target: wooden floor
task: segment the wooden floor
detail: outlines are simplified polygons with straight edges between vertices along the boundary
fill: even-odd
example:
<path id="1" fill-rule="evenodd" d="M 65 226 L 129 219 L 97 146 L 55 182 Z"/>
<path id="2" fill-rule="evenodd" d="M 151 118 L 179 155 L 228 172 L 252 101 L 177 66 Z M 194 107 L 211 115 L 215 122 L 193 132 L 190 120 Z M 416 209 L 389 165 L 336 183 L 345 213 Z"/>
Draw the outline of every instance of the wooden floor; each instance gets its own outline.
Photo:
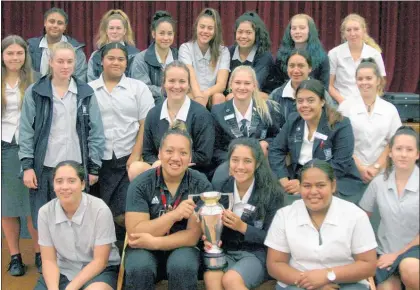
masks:
<path id="1" fill-rule="evenodd" d="M 10 256 L 5 239 L 2 237 L 2 253 L 1 257 L 2 262 L 1 271 L 2 269 L 1 282 L 1 290 L 32 290 L 34 287 L 39 276 L 39 275 L 34 264 L 34 251 L 32 247 L 31 239 L 21 239 L 20 246 L 21 251 L 23 260 L 27 267 L 27 271 L 25 275 L 20 277 L 13 277 L 8 274 L 7 269 L 8 264 L 10 261 Z M 261 290 L 270 290 L 274 289 L 275 281 L 268 281 L 256 289 Z M 157 285 L 156 290 L 167 290 L 167 281 L 162 281 Z M 198 281 L 199 290 L 205 289 L 202 281 Z"/>

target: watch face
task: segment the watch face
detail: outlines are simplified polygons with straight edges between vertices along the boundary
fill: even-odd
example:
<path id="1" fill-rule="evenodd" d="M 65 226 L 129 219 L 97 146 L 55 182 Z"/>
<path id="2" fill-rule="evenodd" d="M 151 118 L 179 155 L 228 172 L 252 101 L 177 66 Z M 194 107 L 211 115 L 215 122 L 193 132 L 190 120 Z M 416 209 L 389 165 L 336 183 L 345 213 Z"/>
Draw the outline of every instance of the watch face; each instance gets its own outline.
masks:
<path id="1" fill-rule="evenodd" d="M 332 282 L 333 281 L 336 279 L 336 276 L 334 272 L 333 271 L 329 271 L 327 275 L 327 279 Z"/>

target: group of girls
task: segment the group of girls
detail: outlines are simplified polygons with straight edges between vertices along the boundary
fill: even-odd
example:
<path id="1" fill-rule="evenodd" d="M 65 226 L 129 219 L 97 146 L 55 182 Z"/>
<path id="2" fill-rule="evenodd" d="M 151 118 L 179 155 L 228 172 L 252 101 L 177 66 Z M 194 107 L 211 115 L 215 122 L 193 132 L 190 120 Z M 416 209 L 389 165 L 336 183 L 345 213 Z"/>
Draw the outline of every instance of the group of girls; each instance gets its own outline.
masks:
<path id="1" fill-rule="evenodd" d="M 373 40 L 368 36 L 364 19 L 354 13 L 345 18 L 341 30 L 346 42 L 325 55 L 312 18 L 303 14 L 294 16 L 286 30 L 275 65 L 271 65 L 270 38 L 263 22 L 255 12 L 247 12 L 235 22 L 235 45 L 229 49 L 222 45 L 220 16 L 215 9 L 206 8 L 197 16 L 192 40 L 180 46 L 179 53 L 171 47 L 174 39 L 174 21 L 167 12 L 156 12 L 150 29 L 155 42 L 142 53 L 135 48 L 132 30 L 127 16 L 122 10 L 111 10 L 102 18 L 98 38 L 98 47 L 87 63 L 81 44 L 64 34 L 68 21 L 67 13 L 54 7 L 44 15 L 45 35 L 26 42 L 18 36 L 8 36 L 2 42 L 2 153 L 9 163 L 2 163 L 3 209 L 2 223 L 11 255 L 9 274 L 16 276 L 24 275 L 25 269 L 19 249 L 19 216 L 28 216 L 30 207 L 32 223 L 29 228 L 35 243 L 35 263 L 42 274 L 35 289 L 115 289 L 120 258 L 115 245 L 117 227 L 126 228 L 128 237 L 125 261 L 124 289 L 150 289 L 158 279 L 167 278 L 171 289 L 195 289 L 200 261 L 196 245 L 202 234 L 194 212 L 195 200 L 188 199 L 188 194 L 214 190 L 234 193 L 234 209 L 224 211 L 222 243 L 227 255 L 228 266 L 222 271 L 205 271 L 204 279 L 208 289 L 242 289 L 256 287 L 270 276 L 278 280 L 278 288 L 332 289 L 336 288 L 367 289 L 363 281 L 375 272 L 380 289 L 403 282 L 408 289 L 418 289 L 418 281 L 411 275 L 419 272 L 418 204 L 419 188 L 413 182 L 418 176 L 418 135 L 410 129 L 403 128 L 395 107 L 379 98 L 385 82 L 382 59 Z M 387 237 L 379 238 L 378 259 L 375 238 L 367 216 L 361 209 L 343 199 L 357 203 L 370 214 L 378 203 L 381 216 L 387 215 L 379 229 Z M 285 208 L 284 193 L 299 195 L 302 199 Z M 83 193 L 92 192 L 97 182 L 99 198 Z M 289 242 L 304 237 L 305 243 Z M 280 81 L 272 92 L 269 87 Z M 343 234 L 336 235 L 337 225 Z"/>

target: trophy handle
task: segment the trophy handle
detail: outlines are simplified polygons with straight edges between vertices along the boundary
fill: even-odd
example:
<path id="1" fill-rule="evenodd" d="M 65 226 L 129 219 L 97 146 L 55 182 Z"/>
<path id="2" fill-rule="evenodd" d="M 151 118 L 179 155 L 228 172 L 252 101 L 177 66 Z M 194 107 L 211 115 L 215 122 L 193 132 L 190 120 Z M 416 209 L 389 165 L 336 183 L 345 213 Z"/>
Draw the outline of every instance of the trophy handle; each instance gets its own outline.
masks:
<path id="1" fill-rule="evenodd" d="M 229 210 L 232 210 L 234 203 L 234 198 L 233 193 L 223 193 L 220 195 L 227 195 L 228 197 L 229 204 L 228 207 Z"/>

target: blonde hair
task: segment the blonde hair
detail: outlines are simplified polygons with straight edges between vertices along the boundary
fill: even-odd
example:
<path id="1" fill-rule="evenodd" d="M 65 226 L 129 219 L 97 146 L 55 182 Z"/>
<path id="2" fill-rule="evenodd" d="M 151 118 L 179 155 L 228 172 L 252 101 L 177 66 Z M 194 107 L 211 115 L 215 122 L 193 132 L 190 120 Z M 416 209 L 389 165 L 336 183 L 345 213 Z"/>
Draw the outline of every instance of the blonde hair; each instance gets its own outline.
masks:
<path id="1" fill-rule="evenodd" d="M 74 60 L 74 67 L 76 64 L 76 53 L 74 48 L 70 43 L 61 41 L 63 42 L 61 42 L 54 44 L 50 50 L 50 61 L 53 60 L 54 57 L 57 52 L 57 51 L 67 49 L 72 51 L 73 52 Z M 52 72 L 51 67 L 49 64 L 47 74 L 51 76 L 49 77 L 52 77 Z"/>
<path id="2" fill-rule="evenodd" d="M 1 45 L 1 54 L 2 52 L 1 61 L 1 111 L 3 114 L 7 106 L 6 93 L 6 85 L 7 69 L 4 63 L 3 58 L 3 54 L 6 49 L 11 45 L 16 44 L 23 48 L 25 53 L 25 61 L 20 69 L 19 78 L 19 85 L 18 85 L 20 93 L 20 106 L 23 100 L 25 91 L 33 82 L 33 72 L 31 63 L 31 59 L 27 44 L 23 38 L 17 35 L 10 35 L 2 40 Z"/>
<path id="3" fill-rule="evenodd" d="M 252 94 L 252 98 L 255 105 L 257 111 L 262 120 L 265 124 L 272 125 L 273 123 L 269 108 L 267 103 L 270 103 L 275 110 L 279 111 L 279 108 L 276 102 L 270 100 L 266 101 L 261 98 L 259 89 L 258 88 L 258 83 L 255 71 L 252 67 L 244 65 L 235 68 L 232 73 L 229 82 L 229 88 L 231 88 L 233 81 L 235 77 L 238 72 L 243 71 L 248 72 L 253 80 L 255 88 Z"/>
<path id="4" fill-rule="evenodd" d="M 106 32 L 107 32 L 108 25 L 110 21 L 115 19 L 121 21 L 126 31 L 126 32 L 123 38 L 124 42 L 130 45 L 135 46 L 134 37 L 129 18 L 125 12 L 119 9 L 111 9 L 103 15 L 101 19 L 98 32 L 96 36 L 96 44 L 98 48 L 100 48 L 109 42 L 108 37 Z"/>
<path id="5" fill-rule="evenodd" d="M 364 18 L 358 14 L 354 13 L 352 13 L 345 17 L 343 21 L 342 22 L 340 30 L 341 32 L 341 36 L 344 43 L 346 40 L 344 36 L 345 31 L 347 23 L 350 21 L 355 21 L 359 23 L 364 31 L 364 33 L 363 42 L 372 47 L 381 53 L 383 51 L 382 50 L 378 44 L 376 43 L 374 39 L 369 36 L 366 22 Z"/>

